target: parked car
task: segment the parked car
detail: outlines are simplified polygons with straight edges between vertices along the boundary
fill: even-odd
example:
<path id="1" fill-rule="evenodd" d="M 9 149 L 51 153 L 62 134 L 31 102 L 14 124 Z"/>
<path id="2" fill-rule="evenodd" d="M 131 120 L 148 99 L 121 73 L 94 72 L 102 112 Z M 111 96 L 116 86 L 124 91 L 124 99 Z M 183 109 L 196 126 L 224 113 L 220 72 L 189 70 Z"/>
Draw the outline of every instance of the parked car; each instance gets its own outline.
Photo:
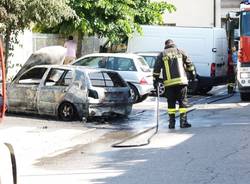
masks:
<path id="1" fill-rule="evenodd" d="M 7 89 L 8 103 L 8 111 L 13 112 L 19 112 L 32 113 L 46 115 L 58 116 L 61 120 L 68 121 L 78 118 L 87 118 L 93 116 L 104 116 L 117 115 L 126 116 L 132 111 L 132 101 L 129 87 L 127 84 L 117 72 L 104 69 L 96 69 L 77 66 L 47 65 L 42 65 L 33 67 L 19 75 L 9 84 Z"/>
<path id="2" fill-rule="evenodd" d="M 72 65 L 105 68 L 117 71 L 129 85 L 131 89 L 131 95 L 134 103 L 144 101 L 153 89 L 153 80 L 152 73 L 148 65 L 144 59 L 140 56 L 135 54 L 115 53 L 95 53 L 93 54 L 86 55 L 78 59 L 72 63 Z"/>

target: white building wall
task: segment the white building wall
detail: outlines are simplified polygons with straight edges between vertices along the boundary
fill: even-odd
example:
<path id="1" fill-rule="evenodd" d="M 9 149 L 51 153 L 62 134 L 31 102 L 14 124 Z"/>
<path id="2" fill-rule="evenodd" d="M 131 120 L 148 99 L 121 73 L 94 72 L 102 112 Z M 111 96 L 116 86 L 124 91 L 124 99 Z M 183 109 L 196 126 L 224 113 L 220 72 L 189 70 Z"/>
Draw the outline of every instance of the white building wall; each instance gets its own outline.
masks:
<path id="1" fill-rule="evenodd" d="M 15 44 L 14 47 L 13 56 L 9 57 L 8 62 L 8 79 L 10 79 L 14 77 L 16 73 L 20 70 L 21 66 L 25 63 L 28 58 L 32 53 L 33 52 L 32 45 L 33 47 L 32 40 L 32 32 L 28 30 L 25 30 L 24 33 L 20 33 L 18 36 L 19 44 Z"/>
<path id="2" fill-rule="evenodd" d="M 181 26 L 202 27 L 214 27 L 212 26 L 220 27 L 221 25 L 221 12 L 220 14 L 221 8 L 221 0 L 169 0 L 164 0 L 166 1 L 173 4 L 177 8 L 176 12 L 170 13 L 166 13 L 165 18 L 165 23 L 168 24 L 172 24 L 177 26 Z M 156 1 L 161 1 L 159 0 L 153 0 Z"/>

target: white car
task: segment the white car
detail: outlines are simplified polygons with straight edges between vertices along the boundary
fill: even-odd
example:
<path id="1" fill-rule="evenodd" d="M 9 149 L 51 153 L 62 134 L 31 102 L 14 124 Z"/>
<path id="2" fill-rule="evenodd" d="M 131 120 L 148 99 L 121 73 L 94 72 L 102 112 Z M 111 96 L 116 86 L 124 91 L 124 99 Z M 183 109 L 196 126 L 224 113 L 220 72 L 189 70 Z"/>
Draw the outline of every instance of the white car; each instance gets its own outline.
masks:
<path id="1" fill-rule="evenodd" d="M 140 56 L 135 54 L 119 53 L 95 53 L 93 54 L 86 55 L 82 57 L 71 63 L 72 65 L 85 66 L 103 68 L 114 70 L 118 72 L 129 85 L 131 89 L 131 95 L 134 103 L 140 102 L 146 99 L 153 89 L 153 78 L 152 73 L 149 67 L 144 58 Z"/>

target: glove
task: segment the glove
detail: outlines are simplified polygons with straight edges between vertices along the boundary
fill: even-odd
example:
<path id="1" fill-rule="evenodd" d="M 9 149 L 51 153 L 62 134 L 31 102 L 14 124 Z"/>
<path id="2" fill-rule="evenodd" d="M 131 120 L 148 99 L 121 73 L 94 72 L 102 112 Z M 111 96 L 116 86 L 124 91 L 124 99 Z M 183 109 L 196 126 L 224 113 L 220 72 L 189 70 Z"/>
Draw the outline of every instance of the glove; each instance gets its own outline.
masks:
<path id="1" fill-rule="evenodd" d="M 153 85 L 155 90 L 157 91 L 159 81 L 157 80 L 159 79 L 155 79 L 154 81 L 153 79 Z"/>
<path id="2" fill-rule="evenodd" d="M 196 78 L 196 73 L 193 69 L 193 71 L 189 71 L 188 74 L 188 79 L 192 81 L 194 81 Z"/>

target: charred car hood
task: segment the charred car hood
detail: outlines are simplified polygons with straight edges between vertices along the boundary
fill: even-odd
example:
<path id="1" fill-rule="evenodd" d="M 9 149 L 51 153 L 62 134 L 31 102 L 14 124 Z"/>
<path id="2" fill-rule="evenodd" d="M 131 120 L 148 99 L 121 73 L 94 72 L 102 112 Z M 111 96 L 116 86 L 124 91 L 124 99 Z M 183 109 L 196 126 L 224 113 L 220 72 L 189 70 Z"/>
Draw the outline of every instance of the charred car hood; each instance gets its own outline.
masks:
<path id="1" fill-rule="evenodd" d="M 52 65 L 63 64 L 66 52 L 66 48 L 65 48 L 61 46 L 48 46 L 50 47 L 45 47 L 35 52 L 31 55 L 23 66 L 19 71 L 14 78 L 14 79 L 16 78 L 32 67 L 38 65 L 47 65 L 45 64 Z"/>

